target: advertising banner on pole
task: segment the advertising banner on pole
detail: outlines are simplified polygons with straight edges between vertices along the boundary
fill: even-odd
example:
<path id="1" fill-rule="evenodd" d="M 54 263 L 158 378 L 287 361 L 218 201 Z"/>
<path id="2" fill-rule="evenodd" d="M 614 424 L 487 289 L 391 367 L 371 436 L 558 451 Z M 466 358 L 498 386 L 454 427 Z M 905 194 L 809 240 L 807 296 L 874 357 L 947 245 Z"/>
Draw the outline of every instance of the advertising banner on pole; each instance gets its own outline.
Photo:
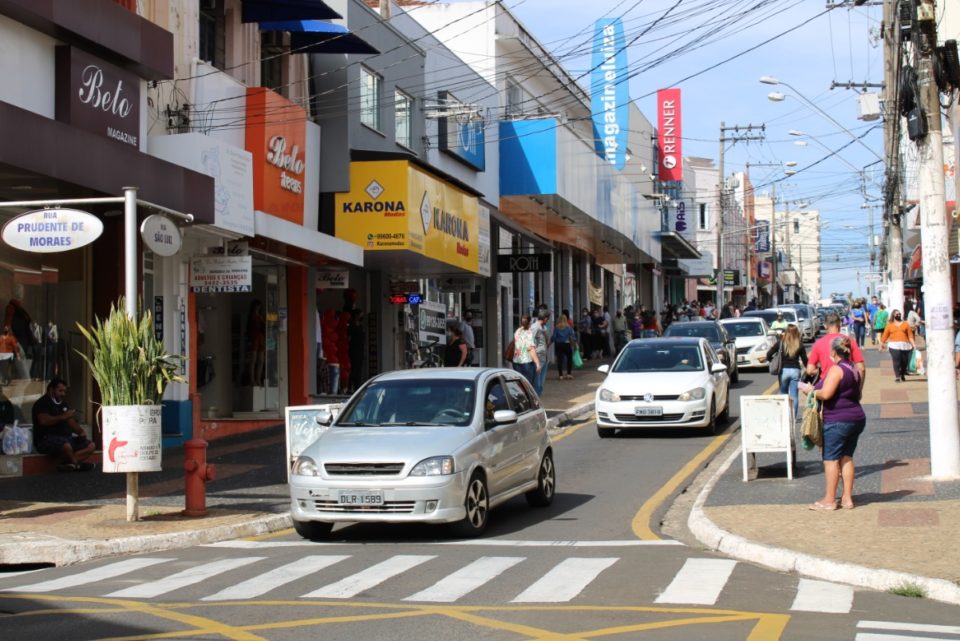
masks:
<path id="1" fill-rule="evenodd" d="M 676 88 L 658 90 L 657 97 L 658 130 L 657 137 L 659 163 L 658 164 L 658 176 L 661 181 L 679 181 L 683 179 L 682 164 L 682 145 L 681 90 Z"/>
<path id="2" fill-rule="evenodd" d="M 594 133 L 597 154 L 607 163 L 619 171 L 625 167 L 628 139 L 629 102 L 628 81 L 628 69 L 623 27 L 621 19 L 601 19 L 596 22 L 592 57 L 591 96 Z"/>

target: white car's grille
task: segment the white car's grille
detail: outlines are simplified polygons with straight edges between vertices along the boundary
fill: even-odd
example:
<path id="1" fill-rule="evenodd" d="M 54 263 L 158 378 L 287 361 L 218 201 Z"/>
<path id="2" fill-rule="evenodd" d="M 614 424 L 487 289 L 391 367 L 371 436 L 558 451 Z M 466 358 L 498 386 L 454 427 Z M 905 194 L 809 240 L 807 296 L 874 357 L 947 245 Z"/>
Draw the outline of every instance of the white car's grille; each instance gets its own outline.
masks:
<path id="1" fill-rule="evenodd" d="M 387 501 L 380 505 L 341 505 L 335 501 L 323 500 L 316 500 L 314 504 L 315 509 L 320 512 L 353 513 L 397 513 L 408 514 L 414 512 L 416 505 L 416 501 Z"/>
<path id="2" fill-rule="evenodd" d="M 325 463 L 324 468 L 328 476 L 395 476 L 400 474 L 404 467 L 404 463 Z"/>

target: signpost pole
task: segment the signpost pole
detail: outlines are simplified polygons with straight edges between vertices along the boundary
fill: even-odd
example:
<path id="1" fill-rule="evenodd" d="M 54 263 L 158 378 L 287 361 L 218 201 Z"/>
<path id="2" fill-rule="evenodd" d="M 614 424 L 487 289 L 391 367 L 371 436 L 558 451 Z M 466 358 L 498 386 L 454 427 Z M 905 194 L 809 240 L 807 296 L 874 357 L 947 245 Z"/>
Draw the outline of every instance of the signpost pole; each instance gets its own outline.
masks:
<path id="1" fill-rule="evenodd" d="M 126 312 L 129 317 L 136 322 L 137 316 L 136 248 L 137 224 L 137 187 L 124 187 L 124 287 Z M 139 482 L 138 473 L 129 471 L 126 475 L 126 517 L 128 522 L 139 521 Z"/>

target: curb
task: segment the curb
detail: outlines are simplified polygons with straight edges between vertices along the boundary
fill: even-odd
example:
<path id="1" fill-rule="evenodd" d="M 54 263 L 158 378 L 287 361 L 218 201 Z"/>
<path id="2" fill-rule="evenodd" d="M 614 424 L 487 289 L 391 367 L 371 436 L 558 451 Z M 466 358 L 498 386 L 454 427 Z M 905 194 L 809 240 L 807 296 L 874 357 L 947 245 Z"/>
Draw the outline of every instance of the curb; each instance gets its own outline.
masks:
<path id="1" fill-rule="evenodd" d="M 595 401 L 589 401 L 573 407 L 559 414 L 552 417 L 547 420 L 547 426 L 548 430 L 558 430 L 561 423 L 568 421 L 571 419 L 593 411 L 595 407 Z"/>
<path id="2" fill-rule="evenodd" d="M 6 542 L 0 545 L 0 564 L 23 564 L 52 563 L 57 566 L 69 565 L 104 557 L 171 550 L 270 533 L 292 527 L 292 521 L 289 513 L 260 515 L 240 524 L 228 524 L 181 532 L 122 537 L 113 539 L 80 541 L 49 537 L 37 541 L 37 533 L 24 533 L 5 537 Z"/>
<path id="3" fill-rule="evenodd" d="M 734 558 L 758 564 L 777 571 L 792 572 L 818 579 L 881 591 L 886 591 L 910 583 L 918 585 L 926 591 L 926 597 L 937 601 L 960 605 L 960 586 L 946 580 L 927 577 L 891 570 L 872 568 L 855 564 L 830 560 L 786 549 L 755 542 L 722 529 L 710 520 L 703 511 L 703 506 L 719 479 L 740 456 L 740 446 L 737 445 L 703 487 L 695 500 L 688 519 L 688 528 L 698 541 L 710 549 Z"/>

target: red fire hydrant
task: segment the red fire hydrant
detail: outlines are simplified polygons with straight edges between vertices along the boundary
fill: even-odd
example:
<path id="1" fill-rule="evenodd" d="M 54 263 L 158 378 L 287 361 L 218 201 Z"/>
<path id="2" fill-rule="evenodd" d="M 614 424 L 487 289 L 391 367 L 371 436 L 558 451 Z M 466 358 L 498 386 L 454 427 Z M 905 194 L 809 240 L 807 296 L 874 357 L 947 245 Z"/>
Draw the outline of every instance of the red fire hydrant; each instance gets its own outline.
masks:
<path id="1" fill-rule="evenodd" d="M 186 472 L 185 479 L 185 487 L 186 509 L 181 513 L 186 516 L 195 517 L 205 516 L 207 512 L 205 505 L 205 482 L 215 479 L 215 466 L 206 464 L 206 450 L 208 445 L 206 441 L 201 439 L 192 439 L 183 444 L 185 457 L 184 468 Z"/>

